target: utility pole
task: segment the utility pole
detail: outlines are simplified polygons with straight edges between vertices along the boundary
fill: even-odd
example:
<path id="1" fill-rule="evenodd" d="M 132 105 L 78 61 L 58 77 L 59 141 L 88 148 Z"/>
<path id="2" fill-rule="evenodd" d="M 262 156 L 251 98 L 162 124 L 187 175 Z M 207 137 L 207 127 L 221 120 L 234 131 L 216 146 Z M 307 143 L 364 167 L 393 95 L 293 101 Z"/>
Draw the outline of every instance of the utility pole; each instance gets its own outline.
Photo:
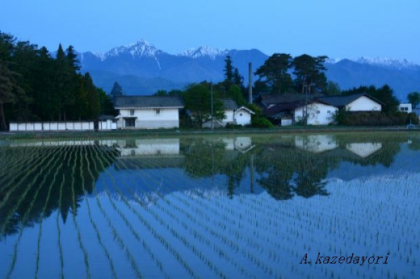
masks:
<path id="1" fill-rule="evenodd" d="M 213 85 L 211 82 L 211 130 L 215 129 L 214 128 L 213 115 Z"/>

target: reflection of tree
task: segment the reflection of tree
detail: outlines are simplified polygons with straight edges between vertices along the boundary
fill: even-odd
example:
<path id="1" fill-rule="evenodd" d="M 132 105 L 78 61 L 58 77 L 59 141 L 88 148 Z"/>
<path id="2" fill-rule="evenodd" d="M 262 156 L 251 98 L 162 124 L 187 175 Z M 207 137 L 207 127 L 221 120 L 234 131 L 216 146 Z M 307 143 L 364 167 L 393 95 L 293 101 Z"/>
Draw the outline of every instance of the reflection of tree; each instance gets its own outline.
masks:
<path id="1" fill-rule="evenodd" d="M 228 195 L 231 199 L 234 194 L 234 189 L 239 186 L 244 176 L 245 169 L 249 166 L 250 161 L 249 157 L 251 153 L 244 154 L 235 150 L 226 150 L 226 145 L 223 141 L 215 139 L 194 138 L 182 139 L 181 150 L 185 157 L 185 172 L 192 177 L 197 178 L 214 176 L 218 174 L 222 174 L 226 175 L 228 180 L 227 183 Z"/>
<path id="2" fill-rule="evenodd" d="M 381 143 L 382 146 L 380 150 L 365 158 L 361 158 L 356 156 L 350 156 L 350 154 L 342 156 L 341 160 L 351 162 L 363 166 L 369 166 L 382 165 L 386 167 L 390 167 L 394 161 L 395 157 L 400 151 L 400 145 L 402 142 L 406 142 L 406 136 L 399 134 L 393 134 L 387 133 L 386 135 L 382 134 L 377 134 L 362 134 L 354 136 L 336 136 L 341 148 L 342 147 L 349 143 Z"/>
<path id="3" fill-rule="evenodd" d="M 73 207 L 73 192 L 76 197 L 76 209 L 84 197 L 84 189 L 91 194 L 96 180 L 102 170 L 97 163 L 98 169 L 94 169 L 97 151 L 94 146 L 74 146 L 61 146 L 59 151 L 51 147 L 17 147 L 5 149 L 1 154 L 7 158 L 13 158 L 13 160 L 6 160 L 2 166 L 0 173 L 4 187 L 0 187 L 0 236 L 16 233 L 21 227 L 33 225 L 39 221 L 40 217 L 48 218 L 55 210 L 59 210 L 65 223 L 69 212 Z M 102 158 L 105 166 L 109 166 L 115 155 L 115 151 L 110 149 L 105 152 L 107 156 Z M 13 164 L 18 161 L 27 163 L 17 167 Z"/>
<path id="4" fill-rule="evenodd" d="M 291 199 L 296 194 L 307 198 L 316 195 L 325 195 L 329 194 L 324 190 L 325 183 L 320 182 L 327 176 L 329 170 L 333 165 L 331 160 L 324 160 L 323 154 L 315 154 L 294 148 L 293 142 L 279 142 L 281 143 L 266 145 L 265 150 L 261 152 L 257 158 L 257 171 L 262 176 L 258 181 L 262 187 L 266 189 L 269 194 L 274 198 L 278 200 L 284 200 Z"/>
<path id="5" fill-rule="evenodd" d="M 223 160 L 225 149 L 225 145 L 222 141 L 214 140 L 206 140 L 202 138 L 196 138 L 192 139 L 186 139 L 182 142 L 181 149 L 185 156 L 185 171 L 191 176 L 196 178 L 205 177 L 209 177 L 219 172 L 221 168 L 221 163 Z"/>

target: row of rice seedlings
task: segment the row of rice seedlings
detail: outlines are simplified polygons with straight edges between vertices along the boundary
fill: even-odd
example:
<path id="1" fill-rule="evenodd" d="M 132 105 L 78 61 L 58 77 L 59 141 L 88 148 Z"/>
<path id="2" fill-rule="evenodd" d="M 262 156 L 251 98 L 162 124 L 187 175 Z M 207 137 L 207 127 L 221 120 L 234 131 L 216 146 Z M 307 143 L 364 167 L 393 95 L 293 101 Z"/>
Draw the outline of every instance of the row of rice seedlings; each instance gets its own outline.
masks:
<path id="1" fill-rule="evenodd" d="M 153 252 L 152 250 L 146 242 L 142 239 L 140 240 L 140 238 L 135 236 L 137 240 L 141 242 L 142 245 L 145 250 L 152 259 L 156 264 L 159 268 L 160 271 L 164 274 L 165 278 L 170 278 L 170 277 L 163 268 L 163 264 L 159 259 Z M 99 148 L 97 151 L 101 152 L 100 151 Z M 134 234 L 137 235 L 137 234 L 138 233 Z"/>
<path id="2" fill-rule="evenodd" d="M 110 175 L 108 171 L 104 168 L 106 173 L 110 178 L 113 183 L 114 188 L 118 191 L 124 204 L 136 215 L 141 222 L 152 234 L 157 240 L 159 240 L 164 247 L 175 256 L 176 260 L 180 262 L 182 265 L 192 277 L 197 278 L 198 277 L 187 263 L 177 251 L 172 247 L 168 241 L 153 228 L 142 215 L 137 212 L 127 201 L 116 184 L 114 179 L 112 175 Z M 128 220 L 116 206 L 112 199 L 108 189 L 105 185 L 104 187 L 105 191 L 114 209 L 120 216 L 137 240 L 141 242 L 136 231 L 132 227 Z M 99 162 L 103 165 L 102 161 Z"/>
<path id="3" fill-rule="evenodd" d="M 59 250 L 60 270 L 60 278 L 64 279 L 64 261 L 63 250 L 61 242 L 61 237 L 60 218 L 60 210 L 57 210 L 56 218 L 57 232 L 57 243 Z M 63 172 L 62 177 L 62 181 L 60 185 L 59 195 L 58 208 L 62 208 L 63 189 L 65 182 L 65 176 Z"/>
<path id="4" fill-rule="evenodd" d="M 66 158 L 68 153 L 68 148 L 65 148 L 61 151 L 64 152 L 64 157 L 61 161 L 56 170 L 54 174 L 53 179 L 50 183 L 48 190 L 47 196 L 39 219 L 39 230 L 37 244 L 36 266 L 35 271 L 35 278 L 38 278 L 39 265 L 41 244 L 42 230 L 43 219 L 49 202 L 52 189 L 55 186 L 57 178 L 58 173 L 60 169 L 63 165 L 63 160 L 64 162 Z M 42 187 L 42 186 L 46 181 L 47 175 L 45 175 L 43 180 L 38 186 L 38 187 Z"/>
<path id="5" fill-rule="evenodd" d="M 265 239 L 268 240 L 272 239 L 271 235 L 272 236 L 271 234 L 268 234 L 267 238 Z M 222 212 L 230 212 L 228 211 L 232 209 L 229 208 L 225 208 L 227 209 Z M 219 203 L 219 208 L 221 206 Z M 252 223 L 252 224 L 256 222 L 255 221 L 253 222 Z"/>
<path id="6" fill-rule="evenodd" d="M 87 278 L 91 278 L 88 255 L 86 249 L 83 244 L 80 229 L 78 223 L 76 219 L 76 196 L 74 188 L 75 188 L 76 163 L 78 159 L 78 154 L 75 150 L 71 153 L 74 154 L 74 161 L 72 169 L 72 176 L 71 185 L 73 202 L 72 207 L 72 211 L 73 221 L 75 225 L 77 232 L 79 246 L 82 252 L 84 257 L 84 261 L 86 272 Z M 72 149 L 77 149 L 77 147 L 72 147 Z"/>
<path id="7" fill-rule="evenodd" d="M 200 211 L 194 210 L 198 212 L 200 216 L 204 216 L 205 215 L 209 205 L 203 205 L 203 209 L 202 211 L 198 210 Z M 181 202 L 183 202 L 187 204 L 187 206 L 192 206 L 189 203 L 191 199 L 189 196 L 188 196 L 186 200 L 181 200 Z M 226 227 L 226 226 L 230 226 L 232 224 L 225 225 L 227 224 L 219 224 L 219 226 Z M 172 179 L 177 180 L 179 179 L 175 177 L 171 177 L 173 178 Z M 211 213 L 216 213 L 217 215 L 217 211 L 218 210 L 214 211 Z M 210 217 L 205 217 L 209 219 L 206 220 L 210 220 Z M 200 202 L 197 200 L 195 200 L 195 202 Z M 222 218 L 223 220 L 223 217 Z"/>
<path id="8" fill-rule="evenodd" d="M 108 250 L 102 241 L 100 233 L 98 228 L 92 217 L 91 209 L 90 208 L 89 199 L 87 193 L 87 192 L 84 186 L 85 182 L 84 183 L 84 178 L 82 175 L 82 187 L 84 192 L 86 204 L 87 206 L 89 219 L 96 234 L 97 240 L 105 255 L 108 261 L 110 269 L 112 274 L 112 278 L 116 278 L 118 277 L 115 270 L 113 261 Z M 92 172 L 92 167 L 90 164 L 89 158 L 87 157 L 86 153 L 88 153 L 87 150 L 88 147 L 84 147 L 84 157 L 83 157 L 86 161 L 87 165 L 87 169 L 90 176 L 92 180 L 92 189 L 95 189 L 95 181 L 96 179 Z M 81 162 L 80 169 L 80 173 L 83 173 L 83 159 Z M 93 159 L 92 156 L 91 159 Z"/>
<path id="9" fill-rule="evenodd" d="M 2 208 L 6 203 L 12 194 L 19 188 L 18 186 L 22 184 L 25 180 L 26 179 L 36 171 L 38 166 L 42 166 L 45 164 L 45 160 L 50 157 L 50 161 L 52 160 L 55 155 L 53 154 L 59 152 L 59 148 L 55 148 L 51 153 L 51 156 L 47 156 L 50 154 L 45 154 L 41 159 L 41 160 L 37 162 L 32 162 L 35 163 L 29 167 L 31 168 L 26 171 L 21 171 L 26 174 L 21 176 L 17 179 L 14 177 L 10 179 L 8 184 L 6 185 L 5 190 L 8 186 L 12 185 L 11 189 L 5 195 L 3 200 L 0 204 L 0 211 Z M 23 200 L 32 185 L 31 183 L 28 183 L 28 186 L 22 195 L 20 200 Z M 38 174 L 37 178 L 39 176 L 39 172 Z M 32 183 L 35 181 L 33 179 Z"/>
<path id="10" fill-rule="evenodd" d="M 26 223 L 28 220 L 31 211 L 34 205 L 40 191 L 41 187 L 37 187 L 37 189 L 25 213 L 22 217 L 21 222 L 21 229 L 18 237 L 14 245 L 14 251 L 12 259 L 12 262 L 8 272 L 6 276 L 6 279 L 10 278 L 10 277 L 14 270 L 16 262 L 18 250 L 18 246 L 22 237 Z M 55 162 L 56 158 L 54 155 L 41 169 L 41 170 L 33 180 L 32 183 L 28 183 L 29 187 L 34 186 L 33 183 L 37 180 L 39 176 L 43 174 L 43 170 L 46 169 L 52 170 L 50 169 L 53 169 L 49 166 L 54 162 Z"/>
<path id="11" fill-rule="evenodd" d="M 141 273 L 134 258 L 126 244 L 124 242 L 122 238 L 119 234 L 105 210 L 104 210 L 98 197 L 97 191 L 95 187 L 94 190 L 97 204 L 99 209 L 107 221 L 108 225 L 110 228 L 114 237 L 114 238 L 120 247 L 125 253 L 126 256 L 129 261 L 134 272 L 137 278 L 142 278 L 142 277 Z M 96 169 L 98 169 L 96 162 L 97 161 L 102 165 L 101 169 L 105 169 L 105 167 L 103 163 L 102 164 L 102 159 L 99 157 L 98 152 L 95 152 L 96 156 L 96 160 L 93 160 L 95 170 Z M 108 192 L 107 194 L 109 199 L 111 199 Z"/>
<path id="12" fill-rule="evenodd" d="M 238 269 L 242 275 L 247 277 L 251 277 L 249 273 L 244 269 L 233 259 L 229 255 L 226 251 L 214 244 L 202 234 L 197 230 L 189 227 L 188 224 L 174 214 L 173 215 L 172 209 L 174 208 L 181 214 L 196 225 L 197 225 L 197 219 L 187 211 L 183 210 L 181 207 L 174 205 L 169 201 L 160 193 L 156 192 L 156 193 L 168 207 L 162 206 L 158 201 L 154 207 L 158 208 L 162 212 L 169 216 L 179 224 L 193 236 L 197 239 L 202 243 L 206 244 L 210 248 L 211 248 L 221 257 L 222 257 L 233 266 Z M 151 187 L 151 180 L 150 178 L 146 180 L 147 174 L 139 174 L 140 171 L 135 173 L 138 178 L 142 180 L 142 185 L 145 185 L 148 189 L 153 190 L 153 187 Z M 143 203 L 138 196 L 132 189 L 128 187 L 128 190 L 133 197 L 139 204 Z M 211 230 L 211 227 L 206 229 Z M 134 184 L 137 181 L 133 181 Z"/>
<path id="13" fill-rule="evenodd" d="M 227 239 L 223 236 L 221 236 L 223 240 L 224 238 L 225 240 Z M 172 179 L 177 179 L 174 177 L 172 177 Z M 214 229 L 212 234 L 214 235 L 214 231 L 215 233 Z M 251 255 L 252 255 L 252 253 L 248 253 Z M 142 176 L 143 177 L 145 174 L 142 175 Z M 232 244 L 229 245 L 232 246 Z M 258 260 L 256 259 L 255 259 L 256 261 Z"/>
<path id="14" fill-rule="evenodd" d="M 25 169 L 29 166 L 36 165 L 36 159 L 40 159 L 33 154 L 35 152 L 29 152 L 25 149 L 8 147 L 9 152 L 7 154 L 7 158 L 1 159 L 5 162 L 7 162 L 6 167 L 1 168 L 0 174 L 0 184 L 2 189 L 6 191 L 7 187 L 13 186 L 13 183 L 11 183 L 16 177 L 16 173 L 23 173 Z"/>
<path id="15" fill-rule="evenodd" d="M 202 252 L 195 248 L 193 244 L 186 240 L 186 238 L 171 227 L 170 227 L 170 233 L 178 239 L 187 247 L 201 260 L 212 270 L 221 277 L 226 276 L 209 260 L 204 256 Z M 180 224 L 187 230 L 189 230 L 188 225 L 183 222 L 168 210 L 156 203 L 155 207 L 158 208 L 165 213 L 175 220 Z M 223 257 L 234 266 L 240 269 L 236 263 L 232 261 L 232 259 L 221 249 L 213 245 L 213 248 L 218 251 L 219 255 Z M 161 224 L 167 228 L 169 227 L 164 224 L 164 221 L 160 215 L 152 210 L 152 208 L 145 208 L 148 212 L 158 220 Z M 127 187 L 126 188 L 141 205 L 142 202 L 135 194 L 131 188 Z M 197 238 L 197 236 L 202 240 L 205 238 L 195 230 L 194 236 Z M 211 246 L 209 240 L 205 243 L 209 246 Z M 242 269 L 241 273 L 246 273 L 246 271 Z M 145 175 L 139 175 L 142 179 Z"/>
<path id="16" fill-rule="evenodd" d="M 15 203 L 14 207 L 10 211 L 6 218 L 0 231 L 0 236 L 4 233 L 10 220 L 14 217 L 16 211 L 22 204 L 31 188 L 36 186 L 34 184 L 43 173 L 44 170 L 49 170 L 50 165 L 56 160 L 55 154 L 51 154 L 50 159 L 45 163 L 44 161 L 49 157 L 43 157 L 43 160 L 38 164 L 42 166 L 40 171 L 35 175 L 31 182 L 28 183 L 24 191 L 20 195 L 19 200 Z M 38 165 L 33 166 L 31 170 L 27 171 L 25 175 L 21 178 L 18 184 L 15 184 L 15 187 L 9 192 L 5 196 L 2 204 L 0 204 L 0 210 L 8 200 L 14 189 L 19 189 L 20 183 L 26 182 L 24 181 L 29 175 L 34 173 L 37 169 Z M 32 204 L 36 198 L 35 196 L 32 200 Z M 55 153 L 60 152 L 56 148 Z M 37 188 L 37 194 L 38 192 L 40 188 Z"/>

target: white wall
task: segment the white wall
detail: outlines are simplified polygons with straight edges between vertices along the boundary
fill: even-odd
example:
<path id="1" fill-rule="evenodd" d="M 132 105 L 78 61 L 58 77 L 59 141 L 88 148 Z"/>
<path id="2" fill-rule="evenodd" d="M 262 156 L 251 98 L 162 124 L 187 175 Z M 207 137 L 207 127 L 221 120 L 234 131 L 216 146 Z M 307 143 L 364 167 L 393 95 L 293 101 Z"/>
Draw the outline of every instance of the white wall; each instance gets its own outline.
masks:
<path id="1" fill-rule="evenodd" d="M 382 109 L 380 104 L 364 96 L 362 96 L 357 99 L 346 106 L 346 110 L 351 111 L 381 111 L 381 109 Z"/>
<path id="2" fill-rule="evenodd" d="M 398 111 L 409 113 L 413 112 L 412 111 L 412 107 L 411 103 L 407 103 L 403 104 L 400 104 L 398 108 L 400 110 Z"/>
<path id="3" fill-rule="evenodd" d="M 35 131 L 94 131 L 94 121 L 88 122 L 38 122 L 16 123 L 10 123 L 9 127 L 10 131 L 26 131 L 30 132 Z M 103 121 L 104 122 L 99 121 L 99 125 L 98 130 L 109 130 L 116 129 L 116 123 L 113 123 L 111 120 Z"/>
<path id="4" fill-rule="evenodd" d="M 229 123 L 235 122 L 234 121 L 234 111 L 232 110 L 225 110 L 225 114 L 224 112 L 225 117 L 222 122 L 224 122 L 224 124 Z"/>
<path id="5" fill-rule="evenodd" d="M 125 128 L 125 119 L 122 117 L 135 117 L 135 128 L 151 129 L 164 128 L 179 128 L 179 110 L 176 108 L 173 109 L 159 109 L 160 113 L 156 113 L 156 109 L 135 109 L 133 115 L 130 115 L 130 109 L 121 109 L 120 112 L 121 117 L 118 122 L 118 128 Z"/>
<path id="6" fill-rule="evenodd" d="M 337 108 L 332 106 L 319 103 L 310 103 L 312 104 L 308 104 L 308 124 L 311 125 L 327 125 L 331 123 L 332 123 L 334 114 L 336 113 L 337 109 Z M 303 119 L 305 108 L 305 106 L 295 109 L 294 118 L 295 121 L 299 121 Z"/>
<path id="7" fill-rule="evenodd" d="M 251 124 L 251 114 L 247 111 L 243 109 L 241 109 L 236 111 L 235 112 L 234 116 L 235 122 L 236 124 L 241 125 L 247 125 Z"/>

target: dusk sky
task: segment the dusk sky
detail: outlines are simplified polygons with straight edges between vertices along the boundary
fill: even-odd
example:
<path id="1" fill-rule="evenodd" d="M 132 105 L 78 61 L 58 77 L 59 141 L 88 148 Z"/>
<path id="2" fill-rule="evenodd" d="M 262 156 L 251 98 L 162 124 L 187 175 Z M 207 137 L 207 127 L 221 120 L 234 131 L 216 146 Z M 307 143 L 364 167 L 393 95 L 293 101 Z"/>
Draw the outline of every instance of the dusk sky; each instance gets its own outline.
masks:
<path id="1" fill-rule="evenodd" d="M 332 58 L 386 57 L 396 59 L 403 59 L 420 64 L 420 0 L 310 0 L 278 1 L 270 0 L 250 1 L 244 0 L 240 1 L 216 0 L 209 1 L 185 0 L 172 1 L 158 0 L 151 1 L 133 0 L 110 1 L 84 0 L 63 1 L 51 0 L 14 0 L 1 3 L 0 31 L 12 34 L 20 40 L 27 40 L 40 46 L 45 46 L 51 51 L 56 50 L 60 42 L 65 48 L 72 44 L 77 51 L 105 52 L 114 47 L 128 44 L 144 39 L 163 51 L 173 54 L 204 45 L 220 49 L 249 49 L 256 48 L 269 55 L 276 53 L 289 53 L 293 56 L 304 54 L 317 55 L 327 55 Z"/>

